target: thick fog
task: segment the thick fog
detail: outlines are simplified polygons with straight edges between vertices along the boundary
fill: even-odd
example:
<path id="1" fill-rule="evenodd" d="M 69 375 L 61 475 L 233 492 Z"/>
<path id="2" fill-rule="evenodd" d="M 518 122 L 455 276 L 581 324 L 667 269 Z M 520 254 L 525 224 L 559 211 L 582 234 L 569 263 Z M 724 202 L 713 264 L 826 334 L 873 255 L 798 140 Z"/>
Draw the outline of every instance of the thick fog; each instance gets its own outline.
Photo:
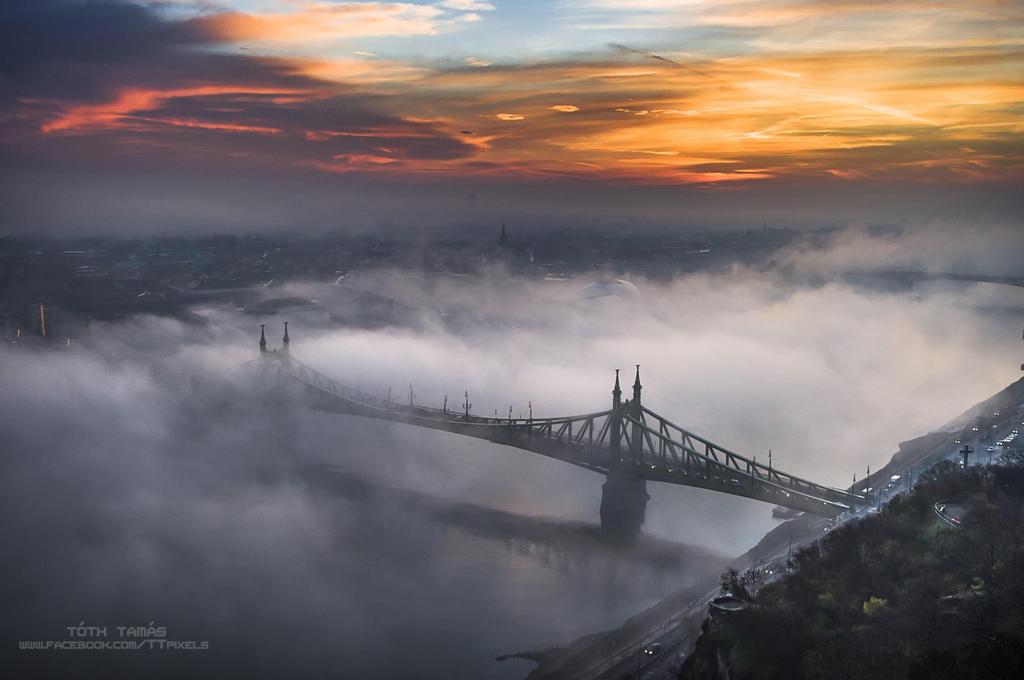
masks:
<path id="1" fill-rule="evenodd" d="M 188 321 L 149 317 L 89 325 L 67 348 L 7 346 L 0 350 L 1 524 L 6 546 L 1 562 L 6 654 L 18 639 L 66 639 L 65 626 L 164 624 L 171 640 L 210 640 L 211 650 L 134 657 L 64 652 L 13 658 L 24 669 L 71 659 L 114 672 L 165 672 L 316 675 L 436 677 L 447 662 L 468 676 L 495 674 L 494 654 L 560 642 L 613 624 L 717 566 L 750 546 L 773 524 L 766 504 L 693 489 L 651 483 L 646 531 L 655 537 L 700 547 L 666 563 L 585 541 L 561 546 L 515 525 L 516 517 L 539 517 L 539 527 L 566 527 L 579 538 L 597 520 L 601 477 L 530 453 L 441 433 L 351 417 L 309 412 L 250 378 L 260 322 L 268 323 L 271 348 L 280 346 L 280 321 L 289 319 L 292 355 L 338 380 L 405 401 L 411 384 L 417 403 L 458 408 L 467 389 L 476 414 L 502 414 L 566 415 L 608 408 L 614 368 L 623 368 L 626 389 L 639 362 L 647 407 L 739 453 L 772 459 L 779 469 L 838 486 L 887 461 L 898 442 L 934 429 L 1018 377 L 1024 290 L 962 283 L 895 290 L 832 283 L 794 284 L 792 276 L 739 269 L 657 283 L 636 279 L 639 295 L 582 299 L 576 282 L 528 282 L 495 270 L 482 279 L 442 279 L 390 272 L 354 275 L 338 284 L 298 283 L 279 294 L 313 298 L 315 307 L 263 318 L 221 306 L 199 307 Z M 401 322 L 371 330 L 339 325 L 331 319 L 352 301 L 351 290 L 383 296 L 404 311 Z"/>
<path id="2" fill-rule="evenodd" d="M 663 286 L 641 281 L 639 297 L 569 301 L 579 284 L 527 284 L 498 277 L 484 285 L 440 284 L 428 294 L 410 284 L 405 298 L 415 307 L 425 295 L 482 301 L 472 332 L 455 335 L 439 325 L 414 330 L 318 332 L 295 342 L 294 352 L 336 377 L 385 394 L 390 384 L 397 398 L 405 399 L 411 382 L 419 402 L 440 406 L 446 392 L 451 406 L 461 404 L 465 387 L 478 414 L 526 413 L 530 401 L 536 416 L 575 414 L 608 408 L 614 367 L 624 369 L 627 392 L 635 362 L 641 364 L 644 404 L 666 417 L 736 451 L 765 460 L 770 448 L 777 467 L 823 482 L 844 486 L 869 465 L 883 463 L 899 442 L 937 427 L 1017 377 L 1022 290 L 989 286 L 922 285 L 920 293 L 864 291 L 838 284 L 793 289 L 774 276 L 738 271 L 730 274 L 690 276 Z M 435 482 L 446 492 L 514 510 L 594 519 L 600 486 L 586 473 L 530 461 L 530 456 L 502 451 L 514 465 L 493 484 L 489 468 L 470 466 L 460 475 L 437 473 Z M 666 537 L 730 552 L 747 547 L 769 523 L 767 509 L 760 504 L 700 491 L 655 485 L 646 528 Z M 405 442 L 421 441 L 421 434 L 394 430 Z M 508 485 L 506 473 L 527 481 L 520 485 Z M 373 281 L 375 288 L 396 294 L 385 282 Z M 1016 305 L 1016 316 L 994 302 Z"/>
<path id="3" fill-rule="evenodd" d="M 782 253 L 781 261 L 803 270 L 827 274 L 884 270 L 925 272 L 933 274 L 980 274 L 992 276 L 1023 276 L 1024 272 L 1021 250 L 1024 245 L 1024 227 L 1016 222 L 988 223 L 954 220 L 918 222 L 899 229 L 878 230 L 865 227 L 851 227 L 833 232 L 819 243 L 810 244 L 804 243 Z"/>

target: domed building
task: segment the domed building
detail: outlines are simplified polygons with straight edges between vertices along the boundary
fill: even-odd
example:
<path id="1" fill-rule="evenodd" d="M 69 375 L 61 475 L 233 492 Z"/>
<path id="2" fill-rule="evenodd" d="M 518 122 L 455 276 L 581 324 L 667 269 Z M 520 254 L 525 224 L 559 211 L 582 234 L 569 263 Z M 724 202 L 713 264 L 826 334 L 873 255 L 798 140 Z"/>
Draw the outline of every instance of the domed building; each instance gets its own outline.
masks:
<path id="1" fill-rule="evenodd" d="M 590 299 L 610 296 L 623 297 L 634 297 L 640 294 L 639 289 L 632 283 L 628 281 L 620 279 L 613 279 L 594 282 L 584 287 L 580 290 L 580 297 L 584 299 Z"/>

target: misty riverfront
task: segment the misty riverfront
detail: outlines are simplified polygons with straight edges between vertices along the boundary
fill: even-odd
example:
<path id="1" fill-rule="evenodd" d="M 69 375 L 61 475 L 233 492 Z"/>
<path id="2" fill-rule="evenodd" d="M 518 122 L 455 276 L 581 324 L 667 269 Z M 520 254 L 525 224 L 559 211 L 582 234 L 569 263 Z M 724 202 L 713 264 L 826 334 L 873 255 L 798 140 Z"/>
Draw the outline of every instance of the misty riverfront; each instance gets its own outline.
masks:
<path id="1" fill-rule="evenodd" d="M 644 237 L 674 257 L 622 260 L 617 270 L 600 270 L 622 238 L 609 235 L 581 257 L 573 239 L 533 239 L 500 227 L 484 238 L 426 246 L 424 254 L 448 253 L 446 271 L 399 240 L 276 241 L 270 238 L 65 242 L 6 241 L 5 372 L 19 388 L 5 395 L 7 533 L 18 547 L 8 593 L 25 614 L 4 624 L 11 641 L 68 642 L 102 648 L 8 651 L 17 667 L 61 673 L 69 662 L 99 664 L 113 674 L 246 674 L 260 668 L 315 677 L 340 667 L 362 677 L 547 676 L 629 666 L 640 646 L 656 644 L 644 672 L 678 672 L 721 570 L 730 564 L 766 569 L 835 522 L 867 510 L 904 486 L 880 480 L 921 475 L 932 456 L 960 458 L 952 434 L 884 469 L 887 453 L 911 434 L 935 429 L 1003 385 L 1019 364 L 1018 292 L 1007 270 L 984 270 L 1008 282 L 976 282 L 989 255 L 978 251 L 975 271 L 956 261 L 914 276 L 912 263 L 881 261 L 872 275 L 859 268 L 837 278 L 811 265 L 846 257 L 853 238 L 865 252 L 894 239 L 920 243 L 920 233 L 789 232 L 765 228 L 689 239 L 654 234 Z M 117 638 L 116 627 L 150 628 L 166 635 Z M 141 644 L 153 653 L 126 656 L 106 645 Z M 106 627 L 107 636 L 67 637 L 83 627 Z M 621 380 L 623 356 L 642 362 Z M 388 652 L 396 645 L 411 653 L 396 661 Z M 983 460 L 989 444 L 973 442 Z"/>

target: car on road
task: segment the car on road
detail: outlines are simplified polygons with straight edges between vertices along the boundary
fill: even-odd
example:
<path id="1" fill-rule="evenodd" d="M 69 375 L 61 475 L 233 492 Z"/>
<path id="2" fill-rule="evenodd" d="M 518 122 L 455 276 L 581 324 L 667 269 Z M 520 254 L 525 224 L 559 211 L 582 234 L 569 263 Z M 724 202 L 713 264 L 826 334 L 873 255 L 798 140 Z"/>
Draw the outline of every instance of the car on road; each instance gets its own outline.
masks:
<path id="1" fill-rule="evenodd" d="M 661 653 L 663 645 L 659 642 L 655 642 L 643 646 L 641 650 L 642 654 L 646 656 L 655 656 Z"/>

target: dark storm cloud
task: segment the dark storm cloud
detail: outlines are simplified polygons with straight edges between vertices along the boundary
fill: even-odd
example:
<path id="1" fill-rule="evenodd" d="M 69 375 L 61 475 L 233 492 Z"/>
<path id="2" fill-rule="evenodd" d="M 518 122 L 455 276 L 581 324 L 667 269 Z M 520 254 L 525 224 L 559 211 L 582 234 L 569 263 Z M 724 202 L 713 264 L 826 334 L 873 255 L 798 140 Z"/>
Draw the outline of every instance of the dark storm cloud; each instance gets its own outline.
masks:
<path id="1" fill-rule="evenodd" d="M 187 67 L 189 59 L 182 48 L 213 43 L 213 37 L 199 27 L 185 23 L 165 21 L 146 8 L 131 3 L 108 0 L 94 2 L 75 0 L 13 0 L 0 6 L 0 72 L 4 77 L 3 89 L 8 96 L 36 96 L 90 100 L 108 95 L 117 82 L 137 70 L 178 62 Z"/>
<path id="2" fill-rule="evenodd" d="M 90 224 L 131 231 L 153 221 L 139 216 L 135 208 L 163 202 L 168 194 L 177 194 L 178 226 L 189 223 L 188 204 L 201 204 L 195 219 L 225 226 L 224 211 L 212 204 L 229 202 L 237 213 L 228 221 L 252 224 L 261 220 L 237 210 L 244 202 L 223 193 L 234 175 L 261 175 L 269 182 L 319 164 L 345 170 L 350 159 L 382 157 L 387 161 L 458 159 L 474 153 L 474 147 L 435 123 L 409 120 L 394 114 L 388 97 L 368 94 L 344 83 L 329 83 L 304 73 L 301 61 L 227 52 L 199 21 L 173 21 L 157 15 L 152 9 L 125 2 L 46 1 L 5 3 L 0 14 L 3 116 L 4 173 L 14 183 L 31 185 L 30 194 L 51 198 L 6 200 L 0 228 L 33 231 L 58 223 Z M 86 186 L 98 180 L 123 187 L 141 174 L 148 178 L 128 206 Z M 207 174 L 214 168 L 225 174 L 181 194 L 178 187 L 185 176 Z M 63 206 L 61 218 L 30 216 L 38 208 Z M 77 196 L 98 204 L 76 206 Z M 170 217 L 164 206 L 158 213 Z"/>
<path id="3" fill-rule="evenodd" d="M 213 36 L 197 24 L 162 20 L 148 9 L 136 4 L 114 0 L 7 0 L 0 8 L 0 37 L 0 73 L 21 73 L 43 64 L 56 61 L 85 62 L 108 64 L 131 58 L 143 58 L 183 46 L 213 43 Z"/>
<path id="4" fill-rule="evenodd" d="M 150 9 L 126 2 L 75 2 L 64 0 L 5 3 L 0 11 L 2 91 L 8 126 L 4 144 L 24 161 L 43 160 L 55 153 L 44 137 L 49 125 L 63 125 L 62 118 L 73 114 L 76 106 L 113 106 L 108 121 L 117 124 L 116 99 L 125 92 L 154 93 L 227 87 L 242 93 L 247 89 L 301 91 L 322 87 L 324 83 L 300 74 L 293 63 L 273 58 L 260 58 L 201 49 L 216 46 L 214 38 L 198 25 L 161 19 Z M 110 154 L 111 139 L 105 139 L 106 153 L 96 144 L 89 158 Z M 65 164 L 76 159 L 60 153 L 58 161 Z"/>
<path id="5" fill-rule="evenodd" d="M 246 88 L 308 90 L 325 87 L 323 82 L 302 74 L 294 62 L 283 59 L 244 55 L 206 49 L 218 47 L 217 39 L 198 24 L 162 19 L 150 9 L 122 1 L 78 2 L 65 0 L 24 1 L 4 5 L 0 12 L 0 72 L 4 77 L 0 87 L 17 120 L 37 125 L 39 116 L 52 115 L 66 104 L 108 102 L 125 89 L 156 91 L 220 84 L 242 90 Z"/>
<path id="6" fill-rule="evenodd" d="M 218 39 L 197 21 L 171 21 L 157 16 L 152 10 L 122 1 L 76 2 L 66 0 L 45 0 L 41 2 L 17 2 L 0 8 L 1 27 L 0 68 L 7 78 L 4 88 L 9 96 L 28 101 L 27 111 L 32 112 L 33 98 L 49 98 L 56 103 L 110 101 L 121 91 L 139 89 L 160 95 L 159 104 L 109 121 L 115 128 L 119 122 L 138 131 L 138 123 L 171 124 L 180 119 L 198 127 L 207 122 L 222 126 L 264 126 L 294 133 L 316 131 L 373 137 L 376 145 L 403 145 L 402 139 L 414 139 L 408 156 L 419 158 L 450 158 L 465 154 L 471 147 L 425 123 L 409 122 L 386 112 L 387 99 L 362 93 L 340 84 L 325 82 L 302 73 L 298 61 L 195 49 L 218 46 Z M 358 149 L 360 144 L 341 144 L 344 150 Z"/>

